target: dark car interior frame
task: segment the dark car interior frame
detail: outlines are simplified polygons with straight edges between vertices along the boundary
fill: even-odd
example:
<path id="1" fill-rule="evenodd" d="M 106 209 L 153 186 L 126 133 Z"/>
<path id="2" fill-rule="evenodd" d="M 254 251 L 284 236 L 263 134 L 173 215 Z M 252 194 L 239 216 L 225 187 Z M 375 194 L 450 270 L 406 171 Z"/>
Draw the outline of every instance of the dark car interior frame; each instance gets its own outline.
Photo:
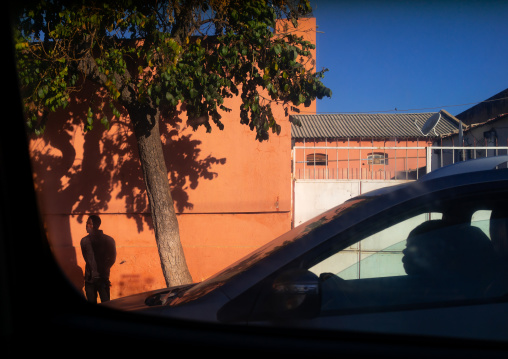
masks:
<path id="1" fill-rule="evenodd" d="M 133 348 L 140 348 L 145 356 L 163 353 L 169 355 L 185 350 L 185 354 L 241 354 L 284 353 L 288 355 L 329 354 L 342 358 L 368 356 L 397 358 L 459 355 L 463 358 L 478 357 L 488 358 L 506 354 L 506 346 L 502 344 L 444 339 L 297 329 L 257 328 L 229 325 L 219 325 L 151 317 L 116 311 L 88 303 L 67 279 L 56 263 L 44 232 L 34 190 L 25 129 L 15 69 L 9 12 L 4 10 L 2 23 L 3 31 L 3 113 L 0 143 L 0 185 L 1 189 L 0 244 L 1 337 L 3 353 L 19 355 L 31 352 L 74 355 L 92 346 L 102 353 L 113 353 L 117 356 L 132 352 Z"/>

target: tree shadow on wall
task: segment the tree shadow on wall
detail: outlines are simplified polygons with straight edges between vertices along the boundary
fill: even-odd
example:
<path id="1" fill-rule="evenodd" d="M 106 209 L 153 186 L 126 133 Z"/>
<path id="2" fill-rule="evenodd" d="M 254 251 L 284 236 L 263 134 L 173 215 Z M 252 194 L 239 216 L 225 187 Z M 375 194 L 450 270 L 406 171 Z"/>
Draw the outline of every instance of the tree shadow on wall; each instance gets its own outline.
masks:
<path id="1" fill-rule="evenodd" d="M 92 130 L 82 134 L 88 108 L 94 95 L 89 88 L 81 92 L 79 98 L 74 99 L 68 109 L 55 114 L 47 121 L 46 130 L 41 138 L 33 138 L 31 152 L 34 171 L 34 182 L 42 206 L 41 213 L 61 216 L 57 228 L 49 228 L 50 241 L 52 235 L 59 236 L 56 240 L 60 247 L 67 248 L 67 252 L 61 254 L 59 260 L 65 268 L 72 281 L 82 287 L 83 278 L 81 269 L 77 265 L 77 254 L 69 252 L 73 248 L 69 214 L 76 216 L 79 223 L 83 223 L 89 213 L 118 212 L 118 208 L 109 208 L 113 202 L 124 204 L 126 217 L 136 221 L 138 232 L 153 228 L 143 175 L 139 159 L 137 144 L 129 123 L 124 116 L 120 119 L 112 122 L 108 131 L 97 120 Z M 182 122 L 181 113 L 174 112 L 165 118 L 160 128 L 167 169 L 176 210 L 180 212 L 194 208 L 189 198 L 188 190 L 196 188 L 202 179 L 211 180 L 218 175 L 212 170 L 215 165 L 224 165 L 226 158 L 216 158 L 211 155 L 202 158 L 200 147 L 201 141 L 194 139 L 192 134 L 179 135 L 179 129 Z M 83 225 L 83 236 L 86 235 Z"/>
<path id="2" fill-rule="evenodd" d="M 211 180 L 217 177 L 217 173 L 210 170 L 215 165 L 223 165 L 227 162 L 225 158 L 217 158 L 210 155 L 200 159 L 201 152 L 200 147 L 201 141 L 192 138 L 192 134 L 182 135 L 179 134 L 183 115 L 181 111 L 168 113 L 162 122 L 161 129 L 161 134 L 166 163 L 173 199 L 178 212 L 183 212 L 187 209 L 193 209 L 193 204 L 189 202 L 189 197 L 187 192 L 188 188 L 194 189 L 198 186 L 200 179 Z"/>

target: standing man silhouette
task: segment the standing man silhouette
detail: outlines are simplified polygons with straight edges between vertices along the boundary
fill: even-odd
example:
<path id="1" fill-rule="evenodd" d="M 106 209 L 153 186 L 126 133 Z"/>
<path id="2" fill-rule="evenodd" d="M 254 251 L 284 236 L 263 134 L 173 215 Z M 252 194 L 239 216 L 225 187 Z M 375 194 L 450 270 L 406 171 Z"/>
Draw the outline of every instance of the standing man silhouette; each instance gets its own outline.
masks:
<path id="1" fill-rule="evenodd" d="M 82 254 L 86 263 L 85 268 L 85 292 L 87 300 L 93 303 L 97 303 L 97 294 L 99 294 L 101 302 L 105 302 L 110 300 L 110 288 L 111 284 L 109 280 L 110 273 L 110 269 L 116 261 L 116 246 L 113 238 L 104 234 L 99 228 L 101 224 L 101 220 L 99 216 L 95 215 L 90 215 L 86 223 L 86 230 L 88 235 L 81 239 L 81 246 Z"/>

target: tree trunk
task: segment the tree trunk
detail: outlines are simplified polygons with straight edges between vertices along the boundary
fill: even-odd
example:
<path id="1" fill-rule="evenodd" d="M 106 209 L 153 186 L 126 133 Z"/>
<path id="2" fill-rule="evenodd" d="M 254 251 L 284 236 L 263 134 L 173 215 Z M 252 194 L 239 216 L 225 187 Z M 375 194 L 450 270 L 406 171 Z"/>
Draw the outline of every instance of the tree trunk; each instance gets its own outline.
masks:
<path id="1" fill-rule="evenodd" d="M 159 127 L 159 110 L 148 106 L 143 106 L 139 104 L 132 106 L 127 106 L 128 113 L 134 126 L 134 132 L 137 140 L 140 159 L 147 191 L 162 270 L 168 287 L 192 282 L 192 278 L 188 269 L 180 239 L 178 223 L 171 194 L 163 152 Z"/>

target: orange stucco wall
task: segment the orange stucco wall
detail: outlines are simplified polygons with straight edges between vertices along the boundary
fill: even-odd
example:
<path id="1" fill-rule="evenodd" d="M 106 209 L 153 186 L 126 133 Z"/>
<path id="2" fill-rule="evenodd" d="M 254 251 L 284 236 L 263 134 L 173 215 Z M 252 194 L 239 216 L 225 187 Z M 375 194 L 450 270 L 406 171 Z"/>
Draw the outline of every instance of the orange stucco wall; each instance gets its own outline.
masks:
<path id="1" fill-rule="evenodd" d="M 136 145 L 126 113 L 112 124 L 106 132 L 98 120 L 93 131 L 83 132 L 88 106 L 100 106 L 100 90 L 89 86 L 76 95 L 67 109 L 52 115 L 43 136 L 31 138 L 30 147 L 34 171 L 34 180 L 48 237 L 57 261 L 79 291 L 83 290 L 84 263 L 79 244 L 82 237 L 86 235 L 85 224 L 87 216 L 93 212 L 101 215 L 103 231 L 115 239 L 117 248 L 117 260 L 111 271 L 111 297 L 115 298 L 166 286 L 160 266 Z M 177 211 L 181 238 L 188 265 L 194 281 L 201 281 L 291 228 L 291 149 L 290 124 L 281 107 L 274 107 L 274 114 L 282 127 L 281 134 L 261 143 L 255 141 L 255 134 L 239 122 L 239 98 L 232 98 L 226 103 L 234 111 L 223 114 L 224 131 L 214 128 L 210 134 L 203 127 L 193 132 L 183 116 L 169 119 L 161 128 L 161 135 L 172 193 Z M 307 31 L 315 26 L 315 18 L 304 21 L 302 33 L 315 44 L 315 31 Z M 314 104 L 305 111 L 316 111 Z"/>

